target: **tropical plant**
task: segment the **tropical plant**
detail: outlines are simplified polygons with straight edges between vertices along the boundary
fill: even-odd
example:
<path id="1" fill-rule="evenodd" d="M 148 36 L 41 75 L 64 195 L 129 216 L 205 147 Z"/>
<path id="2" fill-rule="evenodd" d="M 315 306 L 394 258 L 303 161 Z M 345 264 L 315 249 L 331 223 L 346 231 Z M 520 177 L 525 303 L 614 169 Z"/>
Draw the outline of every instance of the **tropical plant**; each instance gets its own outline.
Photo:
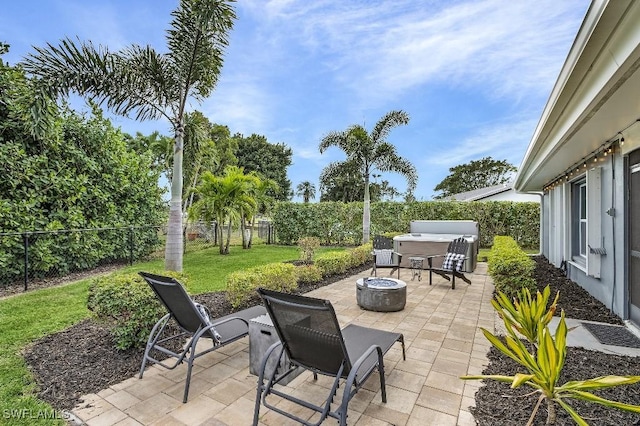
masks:
<path id="1" fill-rule="evenodd" d="M 561 311 L 560 320 L 554 336 L 550 330 L 548 324 L 552 310 L 546 311 L 540 304 L 544 298 L 544 294 L 538 296 L 535 300 L 526 297 L 526 292 L 523 292 L 524 298 L 511 306 L 502 306 L 505 296 L 504 292 L 499 294 L 501 302 L 492 304 L 503 320 L 507 333 L 503 340 L 482 327 L 482 332 L 494 347 L 526 369 L 527 373 L 518 373 L 513 376 L 501 375 L 476 375 L 462 376 L 462 380 L 475 380 L 490 379 L 511 384 L 512 389 L 525 385 L 532 387 L 535 393 L 539 393 L 539 398 L 527 424 L 532 425 L 541 403 L 546 400 L 547 404 L 547 425 L 556 424 L 556 404 L 566 411 L 577 424 L 583 426 L 588 424 L 573 408 L 567 401 L 571 399 L 577 399 L 640 414 L 640 406 L 631 405 L 606 399 L 596 395 L 592 391 L 620 385 L 628 385 L 640 382 L 640 376 L 604 376 L 582 381 L 569 381 L 561 385 L 558 384 L 566 358 L 567 349 L 566 344 L 567 328 L 564 311 Z M 529 334 L 534 328 L 537 332 L 529 349 L 519 337 L 516 332 Z"/>
<path id="2" fill-rule="evenodd" d="M 36 48 L 36 53 L 28 55 L 23 63 L 24 69 L 39 79 L 52 99 L 60 95 L 66 96 L 72 91 L 106 105 L 114 114 L 126 116 L 134 113 L 137 120 L 166 118 L 174 129 L 173 164 L 169 223 L 165 253 L 165 269 L 176 271 L 182 271 L 183 239 L 182 215 L 183 177 L 183 157 L 186 107 L 190 98 L 200 101 L 210 95 L 217 82 L 222 67 L 224 51 L 228 44 L 228 34 L 231 30 L 236 16 L 231 0 L 181 0 L 177 9 L 172 12 L 171 28 L 167 32 L 168 53 L 158 53 L 150 46 L 132 45 L 120 51 L 114 52 L 103 46 L 96 47 L 91 41 L 76 41 L 67 37 L 57 45 Z"/>
<path id="3" fill-rule="evenodd" d="M 205 172 L 202 177 L 201 182 L 194 190 L 198 196 L 198 200 L 193 205 L 189 211 L 190 219 L 201 219 L 207 222 L 216 221 L 218 224 L 217 228 L 220 254 L 228 254 L 233 223 L 237 224 L 245 217 L 251 217 L 257 209 L 257 202 L 254 195 L 255 187 L 259 185 L 260 178 L 254 173 L 246 175 L 242 169 L 235 166 L 230 166 L 226 168 L 223 176 L 215 176 L 210 172 Z M 225 223 L 227 227 L 227 233 L 226 242 L 223 238 L 223 228 Z"/>
<path id="4" fill-rule="evenodd" d="M 245 239 L 245 234 L 243 229 L 243 248 L 251 248 L 253 239 L 253 231 L 255 227 L 255 222 L 257 214 L 268 214 L 275 203 L 275 199 L 271 194 L 278 192 L 278 185 L 274 180 L 261 177 L 257 174 L 254 174 L 259 178 L 252 180 L 252 189 L 253 195 L 256 201 L 256 214 L 253 214 L 251 218 L 251 225 L 249 228 L 248 239 Z"/>
<path id="5" fill-rule="evenodd" d="M 417 179 L 417 173 L 415 167 L 406 159 L 398 155 L 395 146 L 388 142 L 386 138 L 391 130 L 400 125 L 408 124 L 410 118 L 406 112 L 400 110 L 396 110 L 388 113 L 377 122 L 370 134 L 362 125 L 353 125 L 341 132 L 333 131 L 323 137 L 319 145 L 320 153 L 324 153 L 329 147 L 334 146 L 340 148 L 346 155 L 346 161 L 332 162 L 323 170 L 323 174 L 332 172 L 332 170 L 346 163 L 354 164 L 358 167 L 364 178 L 364 199 L 362 229 L 362 243 L 368 243 L 370 236 L 370 195 L 369 184 L 372 172 L 376 169 L 382 172 L 394 172 L 399 173 L 407 179 L 409 192 L 412 192 L 415 187 Z"/>
<path id="6" fill-rule="evenodd" d="M 296 190 L 296 195 L 302 197 L 304 203 L 309 203 L 311 199 L 314 199 L 316 194 L 316 189 L 312 182 L 304 181 L 297 185 Z"/>
<path id="7" fill-rule="evenodd" d="M 557 302 L 559 298 L 559 292 L 557 292 L 555 298 L 549 306 L 550 287 L 546 286 L 542 293 L 538 291 L 534 300 L 529 289 L 525 287 L 522 288 L 518 296 L 512 300 L 504 293 L 499 291 L 491 303 L 494 308 L 505 324 L 508 324 L 507 331 L 510 332 L 515 330 L 527 339 L 531 344 L 535 345 L 538 339 L 539 328 L 548 326 L 552 319 L 557 309 Z"/>

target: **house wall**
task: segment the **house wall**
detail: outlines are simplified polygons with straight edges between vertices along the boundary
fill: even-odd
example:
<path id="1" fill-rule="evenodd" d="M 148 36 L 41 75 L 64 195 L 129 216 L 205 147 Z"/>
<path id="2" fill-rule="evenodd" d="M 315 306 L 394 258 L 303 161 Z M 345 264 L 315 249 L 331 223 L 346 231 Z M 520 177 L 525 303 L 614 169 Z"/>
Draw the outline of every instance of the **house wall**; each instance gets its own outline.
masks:
<path id="1" fill-rule="evenodd" d="M 566 261 L 567 276 L 578 284 L 615 313 L 625 320 L 629 317 L 628 307 L 625 302 L 625 290 L 624 264 L 625 254 L 624 223 L 625 206 L 624 193 L 624 167 L 622 154 L 615 152 L 596 164 L 600 168 L 599 185 L 587 185 L 587 201 L 593 201 L 600 195 L 598 210 L 599 220 L 595 221 L 587 216 L 587 232 L 599 236 L 600 243 L 587 239 L 591 247 L 603 247 L 606 251 L 605 255 L 588 255 L 588 265 L 583 265 L 571 259 L 572 236 L 571 229 L 572 212 L 571 191 L 572 184 L 585 176 L 584 172 L 544 194 L 542 210 L 542 252 L 549 261 L 557 267 L 563 267 L 562 262 Z"/>

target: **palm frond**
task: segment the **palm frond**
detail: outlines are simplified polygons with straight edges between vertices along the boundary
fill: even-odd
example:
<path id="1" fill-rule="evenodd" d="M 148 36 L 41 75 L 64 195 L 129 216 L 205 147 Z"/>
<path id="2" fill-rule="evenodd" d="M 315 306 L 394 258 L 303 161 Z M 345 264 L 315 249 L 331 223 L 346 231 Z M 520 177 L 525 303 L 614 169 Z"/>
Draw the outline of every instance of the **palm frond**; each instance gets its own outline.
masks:
<path id="1" fill-rule="evenodd" d="M 400 125 L 406 125 L 409 121 L 409 115 L 405 111 L 399 110 L 395 110 L 389 112 L 378 121 L 371 133 L 371 137 L 374 141 L 378 141 L 382 142 L 385 141 L 390 131 L 394 128 Z"/>

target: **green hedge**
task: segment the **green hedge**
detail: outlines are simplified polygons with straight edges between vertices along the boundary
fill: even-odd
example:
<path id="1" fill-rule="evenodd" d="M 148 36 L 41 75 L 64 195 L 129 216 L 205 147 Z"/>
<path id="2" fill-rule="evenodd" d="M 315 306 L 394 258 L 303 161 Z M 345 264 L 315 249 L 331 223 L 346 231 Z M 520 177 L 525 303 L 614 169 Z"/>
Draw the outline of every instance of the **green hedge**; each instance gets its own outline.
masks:
<path id="1" fill-rule="evenodd" d="M 233 272 L 227 278 L 226 287 L 228 300 L 235 309 L 249 300 L 255 295 L 255 291 L 260 287 L 283 292 L 290 292 L 297 287 L 296 267 L 292 264 L 286 263 L 270 263 L 272 264 L 263 265 L 245 270 Z"/>
<path id="2" fill-rule="evenodd" d="M 506 236 L 496 236 L 488 257 L 488 272 L 493 279 L 496 290 L 504 293 L 510 297 L 516 297 L 523 287 L 532 292 L 536 292 L 537 286 L 533 274 L 535 267 L 535 262 L 521 249 L 513 238 Z"/>
<path id="3" fill-rule="evenodd" d="M 481 247 L 491 247 L 494 235 L 510 235 L 521 247 L 534 248 L 539 247 L 539 228 L 540 204 L 531 202 L 514 202 L 498 201 L 476 202 L 440 201 L 408 202 L 379 202 L 371 204 L 371 234 L 392 233 L 407 233 L 411 220 L 473 220 L 479 222 Z M 277 203 L 273 213 L 273 221 L 276 231 L 277 240 L 284 244 L 295 244 L 301 237 L 312 236 L 320 238 L 322 244 L 329 245 L 359 244 L 362 239 L 362 213 L 363 203 L 346 203 L 334 202 L 312 203 L 288 203 Z"/>

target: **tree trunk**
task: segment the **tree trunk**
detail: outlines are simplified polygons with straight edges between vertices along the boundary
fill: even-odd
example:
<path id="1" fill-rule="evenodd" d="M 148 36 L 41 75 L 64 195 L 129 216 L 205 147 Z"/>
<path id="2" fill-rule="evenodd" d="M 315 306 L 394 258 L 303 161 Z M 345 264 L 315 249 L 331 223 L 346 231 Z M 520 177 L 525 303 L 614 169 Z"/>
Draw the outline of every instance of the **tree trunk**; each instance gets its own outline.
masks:
<path id="1" fill-rule="evenodd" d="M 182 214 L 182 189 L 183 185 L 182 178 L 183 146 L 184 131 L 182 121 L 178 126 L 175 133 L 172 177 L 171 188 L 171 197 L 167 237 L 165 249 L 165 270 L 181 272 L 183 265 L 183 251 L 184 243 L 183 239 Z"/>
<path id="2" fill-rule="evenodd" d="M 249 239 L 248 246 L 249 250 L 252 246 L 253 231 L 255 228 L 255 220 L 256 216 L 255 213 L 252 217 L 250 230 L 249 235 Z"/>
<path id="3" fill-rule="evenodd" d="M 369 243 L 370 238 L 370 203 L 369 182 L 369 178 L 368 174 L 365 174 L 365 184 L 363 216 L 363 234 L 362 238 L 363 244 Z"/>
<path id="4" fill-rule="evenodd" d="M 246 238 L 245 231 L 246 228 L 245 223 L 245 216 L 243 213 L 241 216 L 240 233 L 241 231 L 242 245 L 243 249 L 247 249 L 248 247 L 248 239 Z"/>
<path id="5" fill-rule="evenodd" d="M 232 221 L 230 216 L 229 219 L 229 223 L 227 229 L 227 239 L 225 247 L 225 253 L 223 254 L 229 254 L 230 238 L 231 238 L 232 228 Z"/>
<path id="6" fill-rule="evenodd" d="M 556 415 L 555 402 L 550 399 L 548 399 L 548 403 L 547 404 L 548 406 L 547 425 L 555 425 L 556 421 Z"/>
<path id="7" fill-rule="evenodd" d="M 224 218 L 220 217 L 217 219 L 216 230 L 218 236 L 219 250 L 219 254 L 225 254 L 224 252 L 223 223 L 223 219 Z"/>

